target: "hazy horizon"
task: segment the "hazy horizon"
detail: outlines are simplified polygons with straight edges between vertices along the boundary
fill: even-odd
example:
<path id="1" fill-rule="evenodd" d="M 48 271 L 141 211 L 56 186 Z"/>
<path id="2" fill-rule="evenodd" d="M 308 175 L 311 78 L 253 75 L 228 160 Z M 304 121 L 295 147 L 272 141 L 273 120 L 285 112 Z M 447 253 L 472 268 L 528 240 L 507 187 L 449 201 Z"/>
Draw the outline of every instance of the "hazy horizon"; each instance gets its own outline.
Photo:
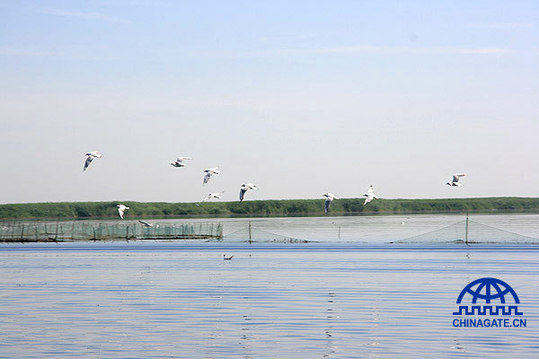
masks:
<path id="1" fill-rule="evenodd" d="M 539 3 L 525 1 L 508 3 L 456 1 L 400 3 L 390 1 L 317 3 L 305 2 L 156 2 L 122 0 L 113 2 L 54 1 L 0 2 L 0 95 L 1 203 L 134 201 L 143 202 L 198 202 L 211 192 L 224 192 L 223 201 L 237 200 L 241 183 L 254 182 L 259 189 L 247 193 L 246 200 L 277 199 L 317 199 L 329 191 L 342 198 L 360 198 L 371 184 L 381 198 L 538 197 L 539 169 L 539 128 L 537 98 L 539 91 L 539 47 L 537 18 Z M 84 153 L 96 150 L 104 155 L 83 172 Z M 457 172 L 467 172 L 459 189 L 444 184 Z M 203 186 L 203 169 L 218 166 L 222 171 Z M 168 162 L 179 156 L 192 156 L 185 168 L 173 168 Z"/>

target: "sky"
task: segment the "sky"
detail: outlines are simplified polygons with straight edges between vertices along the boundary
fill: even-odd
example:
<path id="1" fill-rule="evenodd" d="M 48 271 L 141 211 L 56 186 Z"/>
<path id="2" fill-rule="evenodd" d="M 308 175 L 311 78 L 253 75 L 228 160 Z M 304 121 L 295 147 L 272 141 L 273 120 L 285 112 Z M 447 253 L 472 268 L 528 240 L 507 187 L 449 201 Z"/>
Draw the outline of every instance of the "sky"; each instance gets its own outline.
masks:
<path id="1" fill-rule="evenodd" d="M 539 1 L 530 1 L 203 1 L 0 1 L 0 203 L 83 201 L 134 201 L 195 202 L 212 192 L 224 191 L 223 200 L 237 200 L 241 183 L 252 182 L 260 189 L 247 193 L 246 200 L 316 198 L 328 191 L 342 198 L 362 197 L 371 183 L 381 198 L 443 198 L 501 196 L 539 197 Z M 82 172 L 86 152 L 96 150 L 104 155 Z M 173 168 L 168 162 L 181 155 L 194 157 L 185 168 Z M 459 189 L 444 184 L 457 172 L 467 172 Z M 217 166 L 222 171 L 203 186 L 203 169 Z"/>

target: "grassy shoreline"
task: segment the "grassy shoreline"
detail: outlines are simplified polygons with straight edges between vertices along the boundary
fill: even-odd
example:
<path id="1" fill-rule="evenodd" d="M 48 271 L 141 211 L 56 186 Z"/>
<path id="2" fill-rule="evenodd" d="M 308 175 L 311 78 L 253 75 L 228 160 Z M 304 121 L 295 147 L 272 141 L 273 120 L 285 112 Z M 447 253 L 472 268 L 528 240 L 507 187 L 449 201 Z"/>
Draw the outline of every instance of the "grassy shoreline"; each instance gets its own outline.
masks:
<path id="1" fill-rule="evenodd" d="M 323 216 L 324 199 L 297 199 L 295 200 L 265 200 L 238 202 L 224 202 L 188 203 L 115 201 L 105 202 L 60 202 L 38 203 L 6 204 L 0 205 L 0 220 L 25 219 L 105 219 L 118 217 L 116 206 L 120 202 L 130 207 L 126 214 L 126 219 L 143 217 L 152 218 L 220 218 L 243 217 L 274 217 Z M 367 206 L 363 206 L 364 198 L 341 199 L 333 201 L 328 215 L 333 216 L 410 214 L 457 213 L 465 211 L 487 213 L 513 212 L 530 213 L 539 213 L 539 198 L 519 197 L 484 197 L 480 198 L 434 199 L 382 199 L 371 202 Z"/>

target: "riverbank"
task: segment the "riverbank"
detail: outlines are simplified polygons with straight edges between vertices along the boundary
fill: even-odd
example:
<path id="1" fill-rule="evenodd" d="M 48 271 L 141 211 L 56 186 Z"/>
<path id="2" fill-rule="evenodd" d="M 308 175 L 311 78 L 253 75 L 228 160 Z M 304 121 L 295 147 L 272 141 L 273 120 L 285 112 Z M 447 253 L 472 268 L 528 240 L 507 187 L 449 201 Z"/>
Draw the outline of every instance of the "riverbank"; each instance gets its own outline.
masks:
<path id="1" fill-rule="evenodd" d="M 121 202 L 131 208 L 126 213 L 126 218 L 210 218 L 249 217 L 294 216 L 319 216 L 324 215 L 324 199 L 308 199 L 306 200 L 267 200 L 236 202 L 175 203 L 163 202 L 143 202 L 123 201 L 101 202 L 71 202 L 7 204 L 0 205 L 0 219 L 4 220 L 17 219 L 91 219 L 118 218 L 116 205 Z M 489 212 L 510 212 L 539 213 L 539 198 L 511 197 L 490 197 L 488 198 L 429 199 L 382 199 L 374 201 L 365 206 L 363 198 L 355 198 L 334 200 L 328 214 L 332 216 L 388 214 L 455 213 L 468 211 L 482 213 Z"/>

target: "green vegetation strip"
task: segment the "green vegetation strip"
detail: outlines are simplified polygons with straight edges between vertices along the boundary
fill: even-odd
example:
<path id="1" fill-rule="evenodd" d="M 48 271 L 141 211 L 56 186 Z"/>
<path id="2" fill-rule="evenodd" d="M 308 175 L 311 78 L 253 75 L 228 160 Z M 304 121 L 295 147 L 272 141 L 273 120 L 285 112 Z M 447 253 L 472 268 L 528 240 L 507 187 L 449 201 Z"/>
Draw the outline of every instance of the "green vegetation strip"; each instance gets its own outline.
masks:
<path id="1" fill-rule="evenodd" d="M 267 216 L 313 216 L 324 215 L 324 199 L 311 199 L 309 200 L 269 200 L 234 202 L 207 202 L 198 204 L 194 203 L 140 202 L 121 201 L 115 202 L 78 202 L 44 203 L 6 204 L 0 205 L 0 219 L 56 219 L 111 218 L 119 217 L 116 206 L 120 202 L 130 207 L 126 214 L 126 218 L 155 217 L 165 217 L 169 218 L 180 217 L 188 218 L 203 217 Z M 428 199 L 382 199 L 373 201 L 364 207 L 364 198 L 342 199 L 333 201 L 328 215 L 387 214 L 410 213 L 447 213 L 463 211 L 483 212 L 498 211 L 515 211 L 539 213 L 539 198 L 505 197 L 495 198 Z"/>

